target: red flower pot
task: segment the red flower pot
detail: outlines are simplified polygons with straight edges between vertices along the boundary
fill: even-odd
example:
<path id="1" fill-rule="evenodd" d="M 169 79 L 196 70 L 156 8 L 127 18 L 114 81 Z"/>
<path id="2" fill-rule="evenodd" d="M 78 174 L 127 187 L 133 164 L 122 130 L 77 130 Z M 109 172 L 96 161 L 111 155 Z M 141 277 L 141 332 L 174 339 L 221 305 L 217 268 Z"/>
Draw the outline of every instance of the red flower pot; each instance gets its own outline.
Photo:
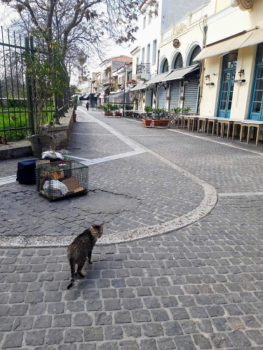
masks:
<path id="1" fill-rule="evenodd" d="M 142 119 L 143 124 L 146 128 L 147 127 L 151 126 L 152 120 L 150 119 Z"/>
<path id="2" fill-rule="evenodd" d="M 159 126 L 164 127 L 168 126 L 169 120 L 154 120 L 153 119 L 152 124 L 154 127 L 158 127 Z"/>
<path id="3" fill-rule="evenodd" d="M 107 116 L 113 116 L 113 113 L 111 112 L 105 112 L 104 115 Z"/>

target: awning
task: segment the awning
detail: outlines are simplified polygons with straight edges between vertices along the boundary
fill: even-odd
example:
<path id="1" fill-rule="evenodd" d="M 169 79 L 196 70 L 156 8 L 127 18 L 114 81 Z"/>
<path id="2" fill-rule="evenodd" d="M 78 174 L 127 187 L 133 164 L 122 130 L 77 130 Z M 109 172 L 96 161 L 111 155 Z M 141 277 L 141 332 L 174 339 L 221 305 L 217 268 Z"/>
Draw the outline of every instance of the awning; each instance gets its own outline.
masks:
<path id="1" fill-rule="evenodd" d="M 263 42 L 263 28 L 259 28 L 261 29 L 256 29 L 245 33 L 235 37 L 229 39 L 225 39 L 225 40 L 207 47 L 202 50 L 195 58 L 195 61 L 199 61 L 207 58 L 219 55 L 222 55 L 237 49 L 241 48 L 255 45 L 261 42 Z"/>
<path id="2" fill-rule="evenodd" d="M 172 70 L 168 76 L 166 76 L 166 78 L 162 81 L 166 81 L 179 80 L 184 78 L 184 76 L 198 69 L 199 69 L 199 64 L 197 64 L 195 65 L 189 66 L 189 67 Z"/>
<path id="3" fill-rule="evenodd" d="M 111 91 L 109 95 L 112 96 L 116 96 L 123 95 L 124 91 L 125 90 L 120 90 L 116 91 Z"/>
<path id="4" fill-rule="evenodd" d="M 161 82 L 166 81 L 166 79 L 165 79 L 169 74 L 169 72 L 164 72 L 166 73 L 162 73 L 157 75 L 149 81 L 147 82 L 147 86 Z"/>
<path id="5" fill-rule="evenodd" d="M 148 84 L 148 81 L 146 85 L 146 83 L 140 83 L 138 84 L 134 87 L 129 90 L 131 91 L 136 91 L 144 89 L 146 89 Z"/>

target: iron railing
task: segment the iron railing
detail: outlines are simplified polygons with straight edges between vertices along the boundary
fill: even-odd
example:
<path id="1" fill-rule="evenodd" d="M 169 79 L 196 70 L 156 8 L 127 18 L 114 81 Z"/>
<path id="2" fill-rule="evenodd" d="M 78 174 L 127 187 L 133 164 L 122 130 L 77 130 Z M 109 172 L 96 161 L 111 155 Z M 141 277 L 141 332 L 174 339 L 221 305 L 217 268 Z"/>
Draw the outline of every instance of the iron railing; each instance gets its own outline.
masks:
<path id="1" fill-rule="evenodd" d="M 28 70 L 26 64 L 25 55 L 32 55 L 33 58 L 36 53 L 33 44 L 33 38 L 22 39 L 21 35 L 14 33 L 10 33 L 9 30 L 5 31 L 1 26 L 0 35 L 0 143 L 4 141 L 14 141 L 22 139 L 35 132 L 34 128 L 36 115 L 36 106 L 35 83 L 33 78 L 28 74 Z M 54 117 L 57 121 L 63 115 L 68 108 L 70 99 L 69 89 L 67 87 L 62 96 L 54 96 L 47 100 L 42 110 L 41 119 L 41 124 L 48 124 Z"/>
<path id="2" fill-rule="evenodd" d="M 136 67 L 136 74 L 150 74 L 150 63 L 140 63 L 142 64 L 138 64 Z"/>

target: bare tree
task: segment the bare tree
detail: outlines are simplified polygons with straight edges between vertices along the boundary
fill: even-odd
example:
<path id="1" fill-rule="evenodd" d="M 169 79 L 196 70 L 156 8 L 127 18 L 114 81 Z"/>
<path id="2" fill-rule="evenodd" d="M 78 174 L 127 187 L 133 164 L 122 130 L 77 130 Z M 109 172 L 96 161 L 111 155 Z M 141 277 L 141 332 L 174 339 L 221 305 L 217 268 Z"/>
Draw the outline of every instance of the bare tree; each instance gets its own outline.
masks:
<path id="1" fill-rule="evenodd" d="M 20 26 L 29 33 L 36 30 L 45 35 L 47 47 L 49 50 L 50 42 L 55 41 L 61 44 L 63 48 L 63 58 L 77 58 L 80 50 L 84 50 L 88 57 L 96 52 L 100 53 L 99 49 L 102 41 L 106 37 L 120 44 L 125 42 L 134 40 L 134 34 L 137 29 L 137 18 L 140 4 L 146 1 L 141 0 L 0 0 L 2 2 L 16 9 L 20 15 Z M 154 2 L 154 0 L 149 1 Z"/>

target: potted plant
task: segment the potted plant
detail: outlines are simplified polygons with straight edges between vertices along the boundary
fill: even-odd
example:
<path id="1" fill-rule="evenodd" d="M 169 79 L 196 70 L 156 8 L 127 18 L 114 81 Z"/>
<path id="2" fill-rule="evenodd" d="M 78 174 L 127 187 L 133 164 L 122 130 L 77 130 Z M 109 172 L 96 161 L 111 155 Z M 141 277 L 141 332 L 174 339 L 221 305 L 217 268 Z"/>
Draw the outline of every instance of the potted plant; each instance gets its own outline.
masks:
<path id="1" fill-rule="evenodd" d="M 107 104 L 102 106 L 102 108 L 104 111 L 104 115 L 107 116 L 113 116 L 113 112 L 112 114 L 113 109 L 114 109 L 112 104 L 108 103 Z"/>
<path id="2" fill-rule="evenodd" d="M 146 106 L 145 105 L 144 110 L 146 113 L 145 117 L 142 120 L 144 126 L 147 127 L 151 126 L 152 121 L 151 117 L 152 111 L 152 107 L 150 106 Z"/>
<path id="3" fill-rule="evenodd" d="M 188 115 L 191 109 L 190 107 L 185 107 L 187 108 L 183 108 L 182 111 L 183 114 Z"/>
<path id="4" fill-rule="evenodd" d="M 133 110 L 133 106 L 131 105 L 125 105 L 125 109 L 126 111 L 125 115 L 128 117 L 132 116 L 132 112 L 129 111 Z"/>
<path id="5" fill-rule="evenodd" d="M 169 121 L 169 127 L 175 126 L 177 124 L 179 113 L 180 115 L 181 109 L 180 107 L 175 107 L 177 108 L 174 108 L 170 110 Z"/>
<path id="6" fill-rule="evenodd" d="M 115 116 L 122 116 L 122 114 L 119 110 L 119 106 L 117 105 L 113 105 L 113 110 L 115 111 L 114 115 L 115 113 Z"/>
<path id="7" fill-rule="evenodd" d="M 47 35 L 34 30 L 33 35 L 36 45 L 33 52 L 33 50 L 26 50 L 23 57 L 25 61 L 27 69 L 26 73 L 29 87 L 30 86 L 33 91 L 34 99 L 33 103 L 28 110 L 32 117 L 32 135 L 28 138 L 31 142 L 32 149 L 34 157 L 40 157 L 43 150 L 54 149 L 53 137 L 48 132 L 55 123 L 59 124 L 59 108 L 58 103 L 68 86 L 68 77 L 63 63 L 62 48 L 57 42 L 50 40 Z M 49 42 L 47 51 L 43 50 L 46 46 L 47 42 Z M 47 111 L 52 109 L 56 110 L 52 114 Z M 64 110 L 64 106 L 60 109 Z M 48 122 L 48 125 L 44 125 Z"/>
<path id="8" fill-rule="evenodd" d="M 153 111 L 154 117 L 152 121 L 152 125 L 155 127 L 162 126 L 160 127 L 164 127 L 168 126 L 169 121 L 168 117 L 168 113 L 165 109 L 161 108 L 154 108 Z"/>

